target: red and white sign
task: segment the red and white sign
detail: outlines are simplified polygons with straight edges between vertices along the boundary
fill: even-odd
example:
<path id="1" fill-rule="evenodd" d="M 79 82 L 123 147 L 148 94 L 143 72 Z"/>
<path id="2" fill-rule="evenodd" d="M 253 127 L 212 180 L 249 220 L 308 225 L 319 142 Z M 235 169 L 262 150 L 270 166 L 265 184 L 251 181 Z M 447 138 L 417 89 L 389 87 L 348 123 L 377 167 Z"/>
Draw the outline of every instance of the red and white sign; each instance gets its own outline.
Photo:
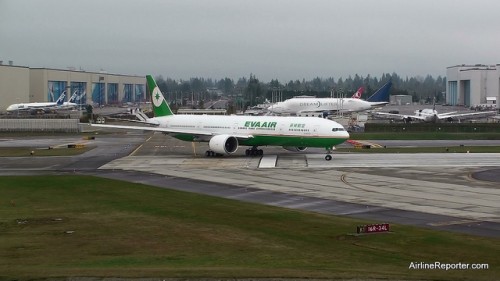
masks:
<path id="1" fill-rule="evenodd" d="M 389 232 L 390 230 L 390 225 L 387 223 L 382 223 L 384 224 L 380 224 L 362 225 L 357 227 L 357 233 L 370 233 Z"/>

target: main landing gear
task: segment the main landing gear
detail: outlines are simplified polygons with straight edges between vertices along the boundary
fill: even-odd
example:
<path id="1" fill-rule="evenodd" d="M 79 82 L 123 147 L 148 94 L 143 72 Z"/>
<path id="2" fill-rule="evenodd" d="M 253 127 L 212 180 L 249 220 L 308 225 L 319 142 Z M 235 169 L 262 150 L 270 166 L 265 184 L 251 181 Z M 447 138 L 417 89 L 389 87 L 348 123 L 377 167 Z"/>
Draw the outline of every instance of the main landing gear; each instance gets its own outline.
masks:
<path id="1" fill-rule="evenodd" d="M 248 156 L 261 156 L 263 155 L 263 151 L 262 149 L 258 149 L 256 148 L 258 147 L 254 146 L 250 149 L 246 149 L 245 153 L 247 157 Z"/>
<path id="2" fill-rule="evenodd" d="M 215 151 L 208 150 L 205 152 L 205 156 L 208 157 L 219 157 L 223 155 L 219 153 L 217 153 L 213 152 Z"/>

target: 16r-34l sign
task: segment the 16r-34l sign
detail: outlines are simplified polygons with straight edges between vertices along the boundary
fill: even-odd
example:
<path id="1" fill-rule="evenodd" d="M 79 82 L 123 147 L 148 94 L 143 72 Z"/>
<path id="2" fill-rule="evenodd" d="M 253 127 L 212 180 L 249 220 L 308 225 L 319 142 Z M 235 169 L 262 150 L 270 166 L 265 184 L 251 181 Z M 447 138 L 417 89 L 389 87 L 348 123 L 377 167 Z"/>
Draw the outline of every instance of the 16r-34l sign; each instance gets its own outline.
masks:
<path id="1" fill-rule="evenodd" d="M 381 224 L 377 224 L 363 225 L 357 226 L 357 233 L 370 233 L 389 232 L 390 230 L 390 226 L 388 223 L 385 223 Z"/>

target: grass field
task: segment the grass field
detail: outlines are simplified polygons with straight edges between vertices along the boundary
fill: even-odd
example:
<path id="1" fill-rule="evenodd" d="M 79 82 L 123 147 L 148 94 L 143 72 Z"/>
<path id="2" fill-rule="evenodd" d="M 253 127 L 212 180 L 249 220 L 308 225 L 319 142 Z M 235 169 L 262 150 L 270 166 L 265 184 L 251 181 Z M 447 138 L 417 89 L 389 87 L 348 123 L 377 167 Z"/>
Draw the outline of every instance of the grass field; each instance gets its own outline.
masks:
<path id="1" fill-rule="evenodd" d="M 39 278 L 78 276 L 113 277 L 244 278 L 248 277 L 331 278 L 447 280 L 494 280 L 500 276 L 500 241 L 496 239 L 477 237 L 392 224 L 393 233 L 360 236 L 348 235 L 355 231 L 357 225 L 371 222 L 265 206 L 206 196 L 169 190 L 131 183 L 85 176 L 50 176 L 16 177 L 0 177 L 0 280 L 25 280 Z M 410 262 L 436 263 L 488 263 L 489 270 L 409 270 Z"/>

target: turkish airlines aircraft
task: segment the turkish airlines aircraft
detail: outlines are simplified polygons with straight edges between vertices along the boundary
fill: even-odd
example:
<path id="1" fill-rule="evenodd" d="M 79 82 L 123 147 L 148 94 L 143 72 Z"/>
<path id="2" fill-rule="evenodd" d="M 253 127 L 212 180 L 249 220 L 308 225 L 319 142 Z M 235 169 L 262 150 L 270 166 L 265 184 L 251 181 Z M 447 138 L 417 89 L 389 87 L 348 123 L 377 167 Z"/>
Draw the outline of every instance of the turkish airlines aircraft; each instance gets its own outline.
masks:
<path id="1" fill-rule="evenodd" d="M 226 155 L 236 152 L 240 145 L 252 147 L 246 150 L 246 155 L 262 155 L 264 152 L 258 146 L 281 146 L 285 149 L 292 151 L 303 151 L 308 147 L 323 147 L 328 151 L 324 159 L 328 161 L 332 159 L 330 153 L 334 146 L 345 142 L 350 136 L 343 126 L 336 122 L 328 119 L 303 117 L 259 116 L 241 116 L 193 115 L 174 115 L 152 76 L 147 75 L 148 93 L 151 97 L 153 109 L 155 117 L 146 119 L 145 123 L 152 125 L 151 127 L 91 124 L 96 127 L 144 130 L 163 132 L 181 140 L 196 142 L 208 142 L 210 149 L 206 151 L 205 156 Z"/>

